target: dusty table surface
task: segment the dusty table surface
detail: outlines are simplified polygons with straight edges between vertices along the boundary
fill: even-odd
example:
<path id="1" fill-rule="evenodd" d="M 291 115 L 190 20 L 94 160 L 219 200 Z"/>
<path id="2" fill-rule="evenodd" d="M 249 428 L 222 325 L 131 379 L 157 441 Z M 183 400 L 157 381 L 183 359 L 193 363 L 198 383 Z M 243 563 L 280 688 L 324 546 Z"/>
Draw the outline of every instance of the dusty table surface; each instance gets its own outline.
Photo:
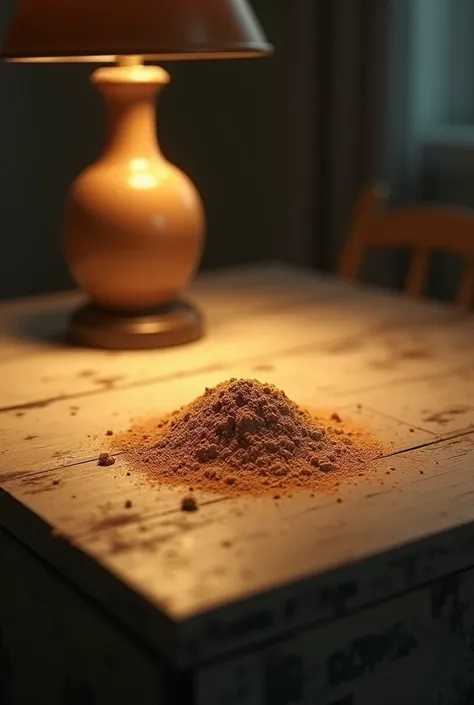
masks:
<path id="1" fill-rule="evenodd" d="M 360 608 L 472 564 L 474 541 L 474 318 L 451 307 L 419 302 L 276 265 L 238 269 L 201 277 L 191 294 L 208 316 L 208 336 L 196 344 L 162 351 L 118 353 L 68 348 L 58 340 L 77 295 L 67 294 L 11 302 L 0 306 L 0 523 L 129 628 L 183 665 Z M 200 511 L 189 515 L 179 511 L 183 490 L 155 485 L 129 468 L 120 454 L 111 468 L 97 468 L 97 454 L 107 449 L 106 430 L 126 430 L 132 420 L 171 411 L 217 383 L 231 377 L 251 377 L 276 384 L 298 403 L 334 410 L 361 421 L 387 446 L 386 456 L 374 460 L 370 477 L 341 487 L 339 497 L 305 493 L 284 499 L 232 499 L 198 493 Z"/>

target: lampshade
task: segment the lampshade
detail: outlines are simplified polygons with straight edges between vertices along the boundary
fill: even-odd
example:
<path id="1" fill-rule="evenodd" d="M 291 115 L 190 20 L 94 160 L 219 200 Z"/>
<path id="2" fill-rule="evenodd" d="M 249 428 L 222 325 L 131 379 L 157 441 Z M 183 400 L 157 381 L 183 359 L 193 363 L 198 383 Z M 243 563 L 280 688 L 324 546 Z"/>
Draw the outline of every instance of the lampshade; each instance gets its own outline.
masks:
<path id="1" fill-rule="evenodd" d="M 19 0 L 13 13 L 12 22 L 0 52 L 0 59 L 14 61 L 42 61 L 46 62 L 75 61 L 110 62 L 120 55 L 139 55 L 145 59 L 243 58 L 268 53 L 271 49 L 253 11 L 246 0 Z"/>

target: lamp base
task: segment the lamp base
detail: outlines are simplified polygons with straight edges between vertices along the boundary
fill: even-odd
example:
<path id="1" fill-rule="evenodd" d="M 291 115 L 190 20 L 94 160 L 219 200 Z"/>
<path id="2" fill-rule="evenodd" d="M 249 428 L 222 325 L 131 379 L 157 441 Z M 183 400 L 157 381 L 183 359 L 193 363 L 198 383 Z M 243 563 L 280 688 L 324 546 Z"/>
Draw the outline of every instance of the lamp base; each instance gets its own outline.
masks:
<path id="1" fill-rule="evenodd" d="M 106 310 L 92 303 L 87 304 L 74 312 L 71 319 L 68 338 L 74 343 L 82 346 L 114 350 L 134 350 L 155 349 L 186 344 L 197 340 L 202 337 L 204 328 L 201 314 L 189 303 L 179 300 L 168 305 L 149 311 L 139 313 L 121 312 Z"/>

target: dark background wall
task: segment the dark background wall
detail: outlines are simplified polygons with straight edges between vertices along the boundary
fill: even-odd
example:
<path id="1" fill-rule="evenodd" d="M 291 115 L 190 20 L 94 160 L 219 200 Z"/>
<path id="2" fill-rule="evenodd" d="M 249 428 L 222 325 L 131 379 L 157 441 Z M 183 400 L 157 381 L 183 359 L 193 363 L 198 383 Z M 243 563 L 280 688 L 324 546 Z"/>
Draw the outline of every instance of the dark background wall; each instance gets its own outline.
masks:
<path id="1" fill-rule="evenodd" d="M 206 205 L 208 220 L 208 240 L 203 266 L 210 267 L 268 258 L 274 247 L 273 236 L 274 138 L 275 73 L 277 64 L 274 59 L 227 62 L 192 62 L 166 65 L 172 74 L 172 83 L 163 94 L 158 105 L 160 143 L 167 157 L 187 172 L 199 187 Z M 97 156 L 103 139 L 101 101 L 88 81 L 93 65 L 40 66 L 0 65 L 0 234 L 3 254 L 0 260 L 0 297 L 18 296 L 67 288 L 71 283 L 61 255 L 60 238 L 62 209 L 69 185 L 75 176 Z M 272 0 L 253 0 L 254 7 L 270 39 L 274 40 L 279 31 L 279 3 Z M 0 37 L 5 29 L 8 12 L 3 0 L 0 10 Z"/>

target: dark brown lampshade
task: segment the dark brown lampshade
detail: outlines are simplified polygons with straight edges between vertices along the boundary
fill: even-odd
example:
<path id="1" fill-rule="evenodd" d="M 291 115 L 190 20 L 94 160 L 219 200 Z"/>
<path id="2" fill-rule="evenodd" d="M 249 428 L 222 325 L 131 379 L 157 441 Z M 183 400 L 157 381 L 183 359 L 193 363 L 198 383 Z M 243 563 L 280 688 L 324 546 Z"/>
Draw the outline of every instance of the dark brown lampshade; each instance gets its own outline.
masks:
<path id="1" fill-rule="evenodd" d="M 246 0 L 19 0 L 13 15 L 11 26 L 0 51 L 0 59 L 14 61 L 82 61 L 103 62 L 114 61 L 119 55 L 139 55 L 145 59 L 157 59 L 244 58 L 269 53 L 271 49 L 253 11 Z"/>

